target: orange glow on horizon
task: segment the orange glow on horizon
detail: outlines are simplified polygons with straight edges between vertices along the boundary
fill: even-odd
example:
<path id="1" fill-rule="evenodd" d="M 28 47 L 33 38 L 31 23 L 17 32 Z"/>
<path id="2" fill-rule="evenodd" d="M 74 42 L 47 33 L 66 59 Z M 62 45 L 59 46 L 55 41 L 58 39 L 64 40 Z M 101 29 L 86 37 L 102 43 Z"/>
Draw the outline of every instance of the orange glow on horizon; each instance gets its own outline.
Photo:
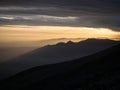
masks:
<path id="1" fill-rule="evenodd" d="M 115 40 L 120 38 L 120 32 L 117 32 L 107 28 L 97 28 L 81 27 L 74 27 L 58 26 L 28 26 L 16 25 L 12 25 L 10 26 L 4 26 L 0 27 L 0 42 L 4 42 L 19 41 L 34 41 L 46 39 L 61 38 L 96 38 L 103 39 L 103 38 Z"/>

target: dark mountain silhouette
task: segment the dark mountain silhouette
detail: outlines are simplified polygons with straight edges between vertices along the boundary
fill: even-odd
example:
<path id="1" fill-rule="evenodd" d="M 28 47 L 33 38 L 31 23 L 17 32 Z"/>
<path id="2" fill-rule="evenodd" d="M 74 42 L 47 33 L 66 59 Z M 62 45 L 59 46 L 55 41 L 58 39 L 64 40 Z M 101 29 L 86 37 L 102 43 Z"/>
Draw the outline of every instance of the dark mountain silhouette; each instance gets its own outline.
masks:
<path id="1" fill-rule="evenodd" d="M 67 42 L 71 40 L 71 41 L 78 42 L 86 39 L 84 38 L 56 38 L 54 39 L 48 39 L 33 41 L 24 41 L 20 42 L 22 41 L 14 42 L 4 43 L 0 43 L 0 64 L 8 61 L 13 59 L 14 58 L 22 55 L 29 52 L 41 47 L 43 47 L 47 45 L 54 45 L 60 42 Z"/>
<path id="2" fill-rule="evenodd" d="M 8 61 L 13 59 L 14 58 L 22 55 L 29 52 L 41 47 L 43 47 L 47 45 L 54 45 L 60 42 L 67 42 L 71 40 L 71 41 L 78 42 L 86 39 L 84 38 L 56 38 L 52 39 L 46 39 L 42 40 L 30 41 L 20 41 L 16 42 L 18 41 L 14 42 L 4 43 L 0 43 L 0 64 Z"/>
<path id="3" fill-rule="evenodd" d="M 78 58 L 90 55 L 103 50 L 110 47 L 115 45 L 119 43 L 120 42 L 104 39 L 87 39 L 87 40 L 76 43 L 74 43 L 70 41 L 66 43 L 59 43 L 55 45 L 49 45 L 42 48 L 37 49 L 24 55 L 23 55 L 12 60 L 10 60 L 10 62 L 5 63 L 1 65 L 0 66 L 0 78 L 2 79 L 10 76 L 27 69 L 37 66 L 49 64 L 58 63 L 67 61 L 76 59 L 77 58 Z"/>
<path id="4" fill-rule="evenodd" d="M 120 44 L 118 45 L 117 45 L 108 49 L 101 51 L 95 54 L 91 55 L 78 59 L 77 59 L 67 62 L 56 64 L 42 66 L 33 68 L 20 73 L 10 78 L 0 82 L 1 87 L 0 85 L 1 90 L 6 90 L 8 87 L 8 89 L 17 90 L 27 89 L 28 90 L 64 90 L 119 90 L 120 88 L 120 48 Z"/>

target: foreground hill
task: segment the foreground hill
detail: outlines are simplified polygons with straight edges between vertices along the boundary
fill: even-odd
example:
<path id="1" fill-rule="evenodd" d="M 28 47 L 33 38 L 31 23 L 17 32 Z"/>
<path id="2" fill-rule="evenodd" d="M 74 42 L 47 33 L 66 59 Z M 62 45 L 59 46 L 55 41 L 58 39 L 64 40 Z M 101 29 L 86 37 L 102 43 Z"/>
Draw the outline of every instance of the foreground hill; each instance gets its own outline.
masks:
<path id="1" fill-rule="evenodd" d="M 11 89 L 12 90 L 20 90 L 24 89 L 31 90 L 65 90 L 63 89 L 69 90 L 73 89 L 74 90 L 119 90 L 120 88 L 120 49 L 120 45 L 117 45 L 113 47 L 100 52 L 95 54 L 78 59 L 68 62 L 61 63 L 57 64 L 47 65 L 33 68 L 20 73 L 10 78 L 0 82 L 1 87 L 0 85 L 1 90 Z"/>
<path id="2" fill-rule="evenodd" d="M 0 65 L 0 79 L 2 79 L 13 75 L 17 73 L 31 68 L 34 67 L 42 65 L 52 64 L 55 63 L 59 63 L 76 59 L 77 58 L 79 58 L 90 55 L 103 50 L 107 48 L 111 47 L 119 43 L 118 41 L 114 41 L 105 39 L 89 39 L 76 43 L 74 43 L 70 41 L 66 43 L 59 43 L 55 45 L 49 45 L 42 48 L 39 48 L 28 53 L 20 56 L 21 57 L 14 58 L 16 59 L 10 60 L 10 61 Z"/>

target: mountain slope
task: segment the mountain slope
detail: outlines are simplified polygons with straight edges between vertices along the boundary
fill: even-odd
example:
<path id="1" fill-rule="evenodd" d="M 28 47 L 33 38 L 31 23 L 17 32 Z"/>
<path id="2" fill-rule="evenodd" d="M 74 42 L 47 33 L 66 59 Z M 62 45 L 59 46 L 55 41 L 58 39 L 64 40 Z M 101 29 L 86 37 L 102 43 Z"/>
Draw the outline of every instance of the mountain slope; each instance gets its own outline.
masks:
<path id="1" fill-rule="evenodd" d="M 48 45 L 54 45 L 60 42 L 67 42 L 71 40 L 72 41 L 76 42 L 81 41 L 86 39 L 80 38 L 57 38 L 55 39 L 49 39 L 34 41 L 25 41 L 19 42 L 21 41 L 16 42 L 4 43 L 0 43 L 0 64 L 8 61 L 13 59 L 14 58 L 22 55 L 29 52 L 41 47 Z"/>
<path id="2" fill-rule="evenodd" d="M 31 69 L 18 74 L 4 81 L 1 81 L 0 86 L 1 84 L 1 89 L 6 89 L 6 87 L 10 89 L 15 89 L 19 90 L 24 89 L 34 90 L 38 89 L 43 90 L 65 90 L 63 89 L 69 90 L 73 89 L 74 90 L 113 90 L 119 90 L 120 88 L 120 61 L 119 63 L 120 57 L 120 45 L 118 45 L 100 52 L 89 56 L 78 59 L 68 62 L 61 63 L 57 64 L 42 66 L 34 68 Z"/>
<path id="3" fill-rule="evenodd" d="M 67 61 L 82 57 L 90 55 L 103 50 L 110 47 L 115 45 L 119 43 L 120 42 L 104 39 L 89 39 L 81 42 L 75 43 L 74 43 L 70 41 L 67 43 L 59 43 L 55 45 L 49 45 L 42 48 L 40 48 L 26 54 L 16 58 L 12 60 L 9 60 L 11 61 L 4 64 L 0 65 L 0 79 L 2 79 L 13 75 L 24 70 L 37 66 L 49 64 L 58 63 Z"/>

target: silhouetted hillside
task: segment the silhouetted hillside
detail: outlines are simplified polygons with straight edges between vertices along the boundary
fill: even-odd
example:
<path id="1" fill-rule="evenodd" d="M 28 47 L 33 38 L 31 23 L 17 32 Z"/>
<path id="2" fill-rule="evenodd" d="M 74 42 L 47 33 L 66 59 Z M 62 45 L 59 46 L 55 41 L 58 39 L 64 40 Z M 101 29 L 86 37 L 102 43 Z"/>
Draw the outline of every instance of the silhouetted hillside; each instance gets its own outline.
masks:
<path id="1" fill-rule="evenodd" d="M 72 90 L 70 89 L 77 90 L 119 90 L 120 88 L 120 61 L 119 63 L 120 57 L 120 45 L 118 45 L 100 52 L 89 56 L 67 62 L 57 64 L 41 66 L 39 67 L 33 68 L 18 74 L 6 80 L 0 82 L 1 87 L 0 88 L 6 90 L 7 88 L 10 89 L 23 90 L 21 89 L 34 90 L 66 90 Z"/>
<path id="2" fill-rule="evenodd" d="M 103 50 L 107 48 L 111 47 L 119 43 L 120 42 L 104 39 L 89 39 L 76 43 L 74 43 L 70 41 L 66 43 L 59 43 L 55 45 L 49 45 L 42 48 L 41 48 L 34 50 L 33 51 L 21 56 L 16 58 L 12 60 L 10 60 L 10 62 L 5 63 L 1 65 L 0 66 L 0 79 L 2 79 L 10 76 L 27 69 L 37 66 L 49 64 L 57 63 L 73 60 L 77 58 L 78 58 L 90 55 Z"/>
<path id="3" fill-rule="evenodd" d="M 43 47 L 47 45 L 54 45 L 60 42 L 65 42 L 72 41 L 76 42 L 81 41 L 86 39 L 84 38 L 57 38 L 53 39 L 46 39 L 42 40 L 30 41 L 21 41 L 23 42 L 20 41 L 16 42 L 4 43 L 0 43 L 0 64 L 8 61 L 11 60 L 16 57 L 20 56 L 36 49 Z"/>

